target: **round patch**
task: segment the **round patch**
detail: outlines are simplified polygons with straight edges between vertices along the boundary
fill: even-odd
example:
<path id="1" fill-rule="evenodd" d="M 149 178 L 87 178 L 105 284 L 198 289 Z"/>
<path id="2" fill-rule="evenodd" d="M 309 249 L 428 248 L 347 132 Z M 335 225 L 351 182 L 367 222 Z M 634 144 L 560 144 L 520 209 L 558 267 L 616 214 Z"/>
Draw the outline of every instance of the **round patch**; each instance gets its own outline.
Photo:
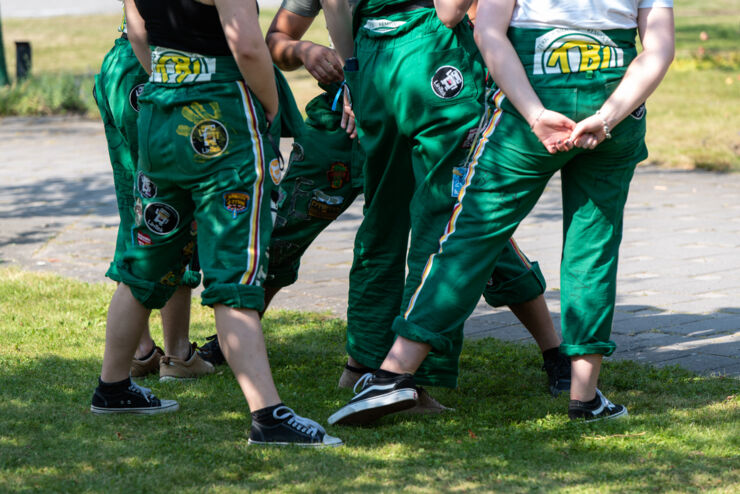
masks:
<path id="1" fill-rule="evenodd" d="M 139 192 L 143 198 L 152 198 L 156 196 L 157 192 L 157 187 L 155 183 L 148 177 L 141 172 L 139 172 L 137 176 L 137 187 Z"/>
<path id="2" fill-rule="evenodd" d="M 629 115 L 636 120 L 641 120 L 644 116 L 646 112 L 646 108 L 645 103 L 643 103 Z"/>
<path id="3" fill-rule="evenodd" d="M 144 221 L 149 230 L 158 235 L 165 235 L 173 231 L 179 225 L 179 213 L 170 205 L 163 203 L 155 202 L 147 205 L 144 211 Z"/>
<path id="4" fill-rule="evenodd" d="M 204 120 L 195 125 L 191 133 L 191 145 L 197 154 L 211 158 L 220 155 L 227 148 L 229 140 L 229 135 L 224 125 L 220 122 L 216 120 Z"/>
<path id="5" fill-rule="evenodd" d="M 438 68 L 433 76 L 431 80 L 431 86 L 435 94 L 442 99 L 448 99 L 453 98 L 459 94 L 463 88 L 464 82 L 462 73 L 455 67 L 447 65 Z"/>
<path id="6" fill-rule="evenodd" d="M 145 82 L 136 86 L 130 91 L 129 96 L 129 102 L 132 108 L 137 112 L 139 112 L 139 108 L 138 99 L 145 86 Z"/>

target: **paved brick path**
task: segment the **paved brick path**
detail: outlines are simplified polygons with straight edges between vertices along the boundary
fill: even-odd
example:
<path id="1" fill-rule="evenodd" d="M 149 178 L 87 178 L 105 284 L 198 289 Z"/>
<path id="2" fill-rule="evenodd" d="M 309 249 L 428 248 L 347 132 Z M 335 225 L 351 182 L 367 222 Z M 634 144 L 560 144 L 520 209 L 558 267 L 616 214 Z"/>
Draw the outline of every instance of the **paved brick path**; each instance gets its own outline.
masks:
<path id="1" fill-rule="evenodd" d="M 660 365 L 677 364 L 702 373 L 718 373 L 740 376 L 740 176 L 691 171 L 664 170 L 646 166 L 637 170 L 627 207 L 619 279 L 618 303 L 613 333 L 618 349 L 613 358 L 633 359 Z M 50 271 L 89 282 L 105 282 L 103 276 L 113 250 L 117 221 L 117 215 L 102 125 L 94 121 L 55 118 L 51 119 L 0 119 L 0 226 L 0 264 L 17 264 L 28 270 Z M 281 292 L 274 301 L 274 307 L 330 312 L 344 318 L 353 235 L 361 219 L 361 204 L 359 200 L 319 238 L 304 257 L 299 282 Z M 560 185 L 554 179 L 536 208 L 517 233 L 517 241 L 532 259 L 538 259 L 548 281 L 547 298 L 555 320 L 559 322 L 558 276 L 561 241 Z M 528 342 L 529 335 L 509 312 L 480 304 L 465 328 L 469 337 L 493 336 L 499 339 Z"/>

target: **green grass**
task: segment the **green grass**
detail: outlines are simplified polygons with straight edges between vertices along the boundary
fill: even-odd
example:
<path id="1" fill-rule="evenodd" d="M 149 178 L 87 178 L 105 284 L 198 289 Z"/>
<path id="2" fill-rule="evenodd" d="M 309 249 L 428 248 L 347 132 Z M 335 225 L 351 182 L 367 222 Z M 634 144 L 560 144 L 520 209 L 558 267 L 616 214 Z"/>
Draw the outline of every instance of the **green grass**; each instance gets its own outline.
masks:
<path id="1" fill-rule="evenodd" d="M 536 348 L 487 340 L 468 341 L 463 353 L 460 385 L 457 390 L 432 390 L 434 395 L 457 412 L 439 416 L 386 418 L 373 428 L 330 427 L 329 432 L 345 439 L 345 447 L 326 450 L 248 447 L 245 439 L 250 419 L 245 403 L 228 367 L 220 367 L 217 374 L 190 384 L 158 383 L 153 377 L 142 380 L 160 396 L 178 399 L 182 408 L 177 413 L 151 417 L 97 417 L 89 412 L 90 397 L 100 368 L 106 312 L 113 284 L 89 285 L 52 276 L 0 269 L 0 303 L 0 423 L 0 492 L 141 492 L 167 489 L 173 492 L 419 492 L 738 492 L 740 488 L 740 402 L 737 379 L 698 376 L 678 368 L 654 369 L 629 362 L 605 363 L 601 388 L 615 401 L 629 405 L 630 419 L 595 425 L 571 424 L 566 417 L 567 397 L 548 396 Z M 344 359 L 344 322 L 316 314 L 270 311 L 265 321 L 266 340 L 275 376 L 283 400 L 301 413 L 323 421 L 351 395 L 335 387 Z M 198 306 L 194 310 L 192 337 L 201 341 L 214 330 L 210 311 Z M 161 343 L 161 329 L 155 324 L 154 336 Z"/>
<path id="2" fill-rule="evenodd" d="M 702 0 L 684 0 L 675 3 L 677 57 L 664 82 L 649 102 L 648 137 L 649 161 L 659 165 L 689 168 L 697 167 L 725 171 L 740 171 L 740 47 L 740 8 L 736 0 L 719 0 L 709 3 Z M 37 76 L 50 75 L 25 87 L 0 90 L 0 115 L 29 115 L 67 113 L 78 113 L 97 118 L 97 110 L 88 91 L 77 89 L 91 87 L 91 79 L 116 36 L 119 17 L 98 15 L 42 19 L 3 19 L 3 32 L 9 71 L 15 73 L 14 41 L 30 40 L 33 48 L 33 73 Z M 313 79 L 305 70 L 300 69 L 286 74 L 301 109 L 319 91 Z M 326 44 L 328 39 L 323 16 L 319 16 L 304 38 Z M 261 12 L 260 20 L 265 33 L 274 14 L 274 8 Z M 55 80 L 62 74 L 61 80 L 74 81 L 60 89 Z M 62 90 L 64 95 L 56 98 L 68 102 L 63 105 L 56 104 L 53 96 Z M 700 37 L 703 32 L 709 37 L 704 42 Z"/>

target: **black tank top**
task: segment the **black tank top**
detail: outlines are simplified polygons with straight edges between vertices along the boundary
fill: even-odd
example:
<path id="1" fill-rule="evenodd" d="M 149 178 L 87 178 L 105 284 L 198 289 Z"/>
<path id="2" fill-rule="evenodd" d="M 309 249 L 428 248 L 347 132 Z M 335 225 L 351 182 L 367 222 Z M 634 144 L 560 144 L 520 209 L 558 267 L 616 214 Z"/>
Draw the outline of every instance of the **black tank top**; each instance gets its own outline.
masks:
<path id="1" fill-rule="evenodd" d="M 179 50 L 213 56 L 231 55 L 216 8 L 199 3 L 194 0 L 135 0 L 136 6 L 144 20 L 148 35 L 149 44 Z"/>

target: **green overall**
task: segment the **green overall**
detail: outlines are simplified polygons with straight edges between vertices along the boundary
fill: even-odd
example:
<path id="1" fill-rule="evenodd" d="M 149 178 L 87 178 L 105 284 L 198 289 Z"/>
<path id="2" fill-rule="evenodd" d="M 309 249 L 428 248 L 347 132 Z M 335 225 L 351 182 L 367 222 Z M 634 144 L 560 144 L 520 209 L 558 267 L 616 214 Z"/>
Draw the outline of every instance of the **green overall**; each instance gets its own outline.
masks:
<path id="1" fill-rule="evenodd" d="M 124 253 L 132 244 L 132 229 L 135 221 L 133 188 L 136 165 L 138 158 L 138 137 L 137 133 L 138 105 L 138 97 L 149 77 L 138 61 L 128 40 L 122 37 L 115 41 L 114 45 L 103 60 L 100 73 L 95 78 L 95 97 L 103 122 L 113 174 L 115 191 L 120 220 L 114 257 L 106 276 L 115 281 L 120 282 L 121 278 L 116 264 L 121 260 Z M 200 278 L 199 272 L 187 270 L 181 284 L 193 287 L 199 286 Z"/>
<path id="2" fill-rule="evenodd" d="M 575 149 L 569 152 L 550 155 L 530 130 L 527 123 L 499 90 L 493 97 L 496 110 L 473 155 L 465 185 L 446 228 L 440 231 L 438 253 L 429 256 L 403 315 L 394 320 L 393 328 L 396 333 L 412 340 L 429 343 L 437 352 L 451 351 L 459 340 L 458 327 L 473 310 L 490 271 L 507 241 L 523 218 L 531 211 L 552 175 L 561 171 L 564 233 L 561 269 L 561 321 L 564 340 L 561 349 L 566 355 L 611 354 L 616 348 L 610 337 L 615 300 L 618 250 L 622 233 L 623 210 L 636 164 L 646 158 L 644 104 L 638 108 L 612 131 L 612 139 L 604 141 L 593 150 Z M 508 33 L 535 90 L 546 108 L 560 112 L 577 121 L 595 113 L 619 83 L 635 54 L 635 30 L 580 31 L 562 29 L 538 30 L 511 28 Z"/>
<path id="3" fill-rule="evenodd" d="M 364 218 L 356 236 L 350 280 L 347 352 L 356 360 L 367 367 L 378 368 L 396 338 L 390 326 L 412 294 L 408 287 L 416 288 L 427 257 L 437 250 L 439 234 L 448 219 L 466 171 L 464 165 L 484 108 L 484 69 L 467 20 L 450 30 L 440 22 L 433 7 L 376 17 L 377 12 L 390 3 L 372 0 L 359 4 L 355 12 L 355 48 L 359 71 L 344 71 L 352 92 L 359 138 L 366 156 L 363 168 L 365 201 Z M 544 292 L 544 280 L 538 268 L 519 253 L 514 244 L 508 242 L 507 257 L 501 259 L 503 269 L 492 277 L 493 265 L 487 266 L 487 280 L 493 279 L 486 299 L 496 305 L 519 303 L 531 300 Z M 451 326 L 453 336 L 449 346 L 433 349 L 416 376 L 419 383 L 455 387 L 457 382 L 458 362 L 463 340 L 463 318 Z M 478 289 L 476 301 L 484 290 L 485 281 Z M 405 261 L 409 271 L 404 290 Z"/>
<path id="4" fill-rule="evenodd" d="M 274 145 L 279 137 L 279 124 L 271 126 L 269 134 L 261 105 L 244 83 L 232 56 L 206 56 L 157 47 L 152 56 L 153 74 L 140 96 L 139 137 L 140 149 L 135 188 L 135 221 L 133 232 L 134 244 L 126 252 L 118 266 L 122 279 L 141 303 L 150 308 L 162 307 L 173 292 L 194 249 L 196 237 L 205 287 L 201 301 L 206 306 L 218 303 L 233 307 L 263 310 L 264 291 L 261 285 L 267 270 L 266 250 L 272 227 L 270 207 L 270 168 L 279 168 Z"/>
<path id="5" fill-rule="evenodd" d="M 348 208 L 361 191 L 362 179 L 360 167 L 362 160 L 357 157 L 358 149 L 340 126 L 341 109 L 333 111 L 332 104 L 340 86 L 336 84 L 324 88 L 328 91 L 312 99 L 306 107 L 307 116 L 302 134 L 295 138 L 286 176 L 279 180 L 278 191 L 277 214 L 271 240 L 268 273 L 264 286 L 287 287 L 297 280 L 301 256 L 320 233 Z"/>

